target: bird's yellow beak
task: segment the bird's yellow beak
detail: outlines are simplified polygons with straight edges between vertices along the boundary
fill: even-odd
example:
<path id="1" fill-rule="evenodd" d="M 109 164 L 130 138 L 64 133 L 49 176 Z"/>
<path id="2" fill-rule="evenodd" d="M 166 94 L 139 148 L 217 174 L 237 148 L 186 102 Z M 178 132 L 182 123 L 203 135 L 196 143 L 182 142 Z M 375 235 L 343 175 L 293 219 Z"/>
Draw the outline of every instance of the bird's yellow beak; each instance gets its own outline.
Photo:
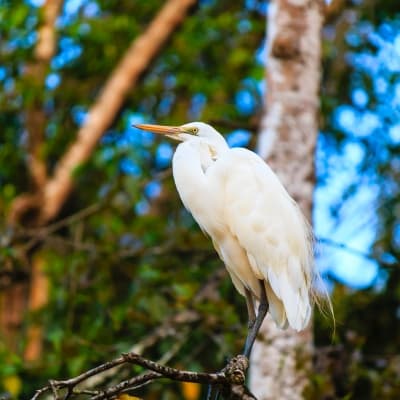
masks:
<path id="1" fill-rule="evenodd" d="M 133 126 L 139 129 L 152 132 L 158 134 L 162 134 L 167 136 L 176 140 L 182 140 L 179 135 L 186 132 L 185 131 L 182 127 L 176 126 L 168 126 L 149 124 L 134 124 Z"/>

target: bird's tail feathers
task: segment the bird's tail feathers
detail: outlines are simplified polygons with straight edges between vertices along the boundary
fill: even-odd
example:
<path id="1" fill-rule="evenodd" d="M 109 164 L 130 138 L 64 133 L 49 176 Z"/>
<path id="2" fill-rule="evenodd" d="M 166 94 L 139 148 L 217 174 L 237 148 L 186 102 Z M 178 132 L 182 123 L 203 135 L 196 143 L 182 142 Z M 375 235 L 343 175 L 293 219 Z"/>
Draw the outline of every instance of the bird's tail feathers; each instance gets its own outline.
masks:
<path id="1" fill-rule="evenodd" d="M 333 329 L 332 338 L 335 334 L 336 328 L 336 321 L 332 302 L 327 288 L 320 275 L 318 271 L 314 271 L 313 282 L 310 292 L 311 299 L 312 301 L 321 313 L 321 314 L 327 318 L 332 319 Z"/>
<path id="2" fill-rule="evenodd" d="M 278 298 L 273 290 L 270 285 L 268 281 L 264 281 L 266 293 L 269 305 L 269 310 L 272 318 L 276 324 L 279 328 L 284 329 L 288 327 L 288 322 L 283 301 Z"/>
<path id="3" fill-rule="evenodd" d="M 302 218 L 306 233 L 307 241 L 305 248 L 306 253 L 305 256 L 306 263 L 305 268 L 307 285 L 310 295 L 311 301 L 325 317 L 332 319 L 333 327 L 333 336 L 336 329 L 336 321 L 332 302 L 327 288 L 320 274 L 315 265 L 314 259 L 315 249 L 317 248 L 316 244 L 316 240 L 311 226 L 299 209 L 298 209 Z"/>

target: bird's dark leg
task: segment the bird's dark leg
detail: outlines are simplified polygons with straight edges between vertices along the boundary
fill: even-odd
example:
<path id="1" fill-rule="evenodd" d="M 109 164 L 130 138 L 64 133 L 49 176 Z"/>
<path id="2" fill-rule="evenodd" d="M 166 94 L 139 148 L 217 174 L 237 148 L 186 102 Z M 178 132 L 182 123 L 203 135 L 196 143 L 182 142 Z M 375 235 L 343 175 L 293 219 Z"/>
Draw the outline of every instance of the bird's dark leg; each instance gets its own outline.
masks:
<path id="1" fill-rule="evenodd" d="M 256 317 L 254 303 L 252 295 L 250 291 L 246 288 L 245 289 L 245 295 L 248 314 L 248 330 L 250 331 L 253 327 L 256 321 Z M 208 387 L 207 395 L 206 399 L 209 400 L 218 400 L 220 394 L 219 389 L 214 386 L 210 385 Z"/>
<path id="2" fill-rule="evenodd" d="M 208 386 L 207 396 L 206 399 L 209 400 L 217 400 L 219 399 L 219 395 L 220 393 L 218 388 L 217 387 L 210 384 Z"/>
<path id="3" fill-rule="evenodd" d="M 257 334 L 264 319 L 268 311 L 269 306 L 267 298 L 265 289 L 264 282 L 260 280 L 261 294 L 258 310 L 257 316 L 256 317 L 253 298 L 251 292 L 247 289 L 245 289 L 245 295 L 248 314 L 248 329 L 249 331 L 246 340 L 244 351 L 244 355 L 249 358 L 253 344 L 256 338 Z M 218 400 L 220 396 L 220 391 L 217 386 L 209 385 L 206 400 Z"/>
<path id="4" fill-rule="evenodd" d="M 256 318 L 254 303 L 252 295 L 250 291 L 246 288 L 245 291 L 245 295 L 247 308 L 248 314 L 248 329 L 250 330 L 254 325 Z"/>
<path id="5" fill-rule="evenodd" d="M 259 304 L 258 311 L 256 318 L 254 318 L 254 307 L 253 310 L 253 314 L 249 313 L 249 331 L 246 339 L 245 346 L 243 354 L 248 358 L 250 357 L 251 350 L 255 340 L 258 332 L 267 313 L 269 308 L 269 305 L 266 293 L 264 282 L 260 280 L 261 292 L 260 300 Z M 247 297 L 247 290 L 246 293 L 246 300 L 249 308 Z M 251 323 L 253 317 L 253 322 Z"/>
<path id="6" fill-rule="evenodd" d="M 258 332 L 265 317 L 269 309 L 269 305 L 266 294 L 264 282 L 260 280 L 261 295 L 257 315 L 255 314 L 255 310 L 253 298 L 251 292 L 247 289 L 245 289 L 245 295 L 248 314 L 248 329 L 249 331 L 246 339 L 245 346 L 243 354 L 248 358 L 250 357 L 251 350 L 255 340 Z M 206 400 L 218 400 L 220 395 L 219 388 L 209 384 Z"/>

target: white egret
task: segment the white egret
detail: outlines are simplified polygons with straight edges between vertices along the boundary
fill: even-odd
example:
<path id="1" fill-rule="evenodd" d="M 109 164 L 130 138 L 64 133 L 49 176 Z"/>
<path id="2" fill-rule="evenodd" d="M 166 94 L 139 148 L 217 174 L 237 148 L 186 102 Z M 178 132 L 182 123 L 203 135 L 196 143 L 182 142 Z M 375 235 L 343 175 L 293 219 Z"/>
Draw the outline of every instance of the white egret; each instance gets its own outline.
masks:
<path id="1" fill-rule="evenodd" d="M 249 332 L 246 342 L 244 354 L 248 357 L 260 326 L 268 310 L 278 327 L 285 328 L 289 326 L 298 331 L 303 330 L 309 322 L 311 314 L 313 267 L 313 261 L 310 228 L 296 203 L 289 195 L 271 168 L 256 154 L 246 148 L 230 148 L 224 138 L 212 127 L 202 122 L 194 122 L 179 126 L 167 126 L 144 124 L 134 125 L 140 129 L 164 135 L 181 142 L 173 155 L 173 175 L 178 192 L 184 205 L 191 213 L 201 228 L 211 237 L 215 249 L 226 266 L 235 287 L 241 295 L 245 296 L 249 315 Z M 258 315 L 255 314 L 254 299 L 259 301 Z"/>

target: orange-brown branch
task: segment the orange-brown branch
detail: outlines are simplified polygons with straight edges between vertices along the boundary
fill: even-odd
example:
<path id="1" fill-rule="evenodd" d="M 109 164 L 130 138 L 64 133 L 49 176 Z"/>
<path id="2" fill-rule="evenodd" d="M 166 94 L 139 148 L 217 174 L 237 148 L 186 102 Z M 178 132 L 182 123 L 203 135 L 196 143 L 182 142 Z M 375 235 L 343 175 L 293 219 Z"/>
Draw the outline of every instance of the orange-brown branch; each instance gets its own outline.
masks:
<path id="1" fill-rule="evenodd" d="M 73 185 L 73 173 L 75 169 L 89 158 L 95 146 L 120 109 L 129 91 L 133 88 L 141 74 L 177 27 L 183 20 L 187 12 L 197 0 L 169 0 L 163 7 L 142 35 L 135 39 L 109 78 L 95 103 L 91 108 L 83 125 L 78 132 L 76 139 L 58 163 L 51 180 L 46 184 L 44 192 L 44 201 L 41 213 L 41 221 L 47 221 L 55 217 L 70 193 Z"/>
<path id="2" fill-rule="evenodd" d="M 35 58 L 42 61 L 49 62 L 55 53 L 56 47 L 57 34 L 55 28 L 55 24 L 64 0 L 47 0 L 44 4 L 42 9 L 43 15 L 43 23 L 38 31 L 38 41 L 35 48 Z"/>
<path id="3" fill-rule="evenodd" d="M 30 291 L 29 295 L 28 306 L 29 311 L 34 312 L 39 310 L 46 305 L 48 301 L 49 285 L 49 281 L 45 272 L 46 262 L 46 258 L 39 251 L 32 260 L 32 267 Z M 29 362 L 36 361 L 40 357 L 42 350 L 43 327 L 39 323 L 34 323 L 28 326 L 26 345 L 24 355 L 24 359 Z"/>

